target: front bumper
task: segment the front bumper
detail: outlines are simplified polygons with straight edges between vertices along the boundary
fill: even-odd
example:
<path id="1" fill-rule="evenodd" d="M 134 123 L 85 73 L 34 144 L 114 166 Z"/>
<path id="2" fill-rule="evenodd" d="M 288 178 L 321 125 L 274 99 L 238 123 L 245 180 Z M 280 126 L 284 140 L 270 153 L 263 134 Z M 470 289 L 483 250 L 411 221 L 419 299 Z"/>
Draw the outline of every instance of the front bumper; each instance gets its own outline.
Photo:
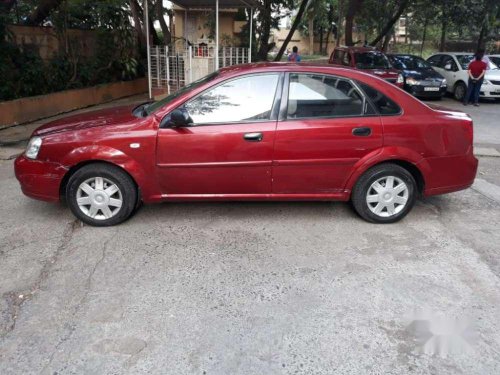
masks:
<path id="1" fill-rule="evenodd" d="M 57 163 L 37 160 L 28 159 L 23 154 L 16 159 L 14 164 L 16 177 L 20 183 L 23 193 L 27 196 L 36 199 L 47 201 L 56 202 L 60 200 L 60 188 L 61 182 L 68 169 Z"/>
<path id="2" fill-rule="evenodd" d="M 419 85 L 405 85 L 405 90 L 415 96 L 422 97 L 426 97 L 435 98 L 444 96 L 447 90 L 447 86 L 440 87 L 439 86 L 437 91 L 426 91 L 426 88 L 430 87 L 429 86 Z"/>

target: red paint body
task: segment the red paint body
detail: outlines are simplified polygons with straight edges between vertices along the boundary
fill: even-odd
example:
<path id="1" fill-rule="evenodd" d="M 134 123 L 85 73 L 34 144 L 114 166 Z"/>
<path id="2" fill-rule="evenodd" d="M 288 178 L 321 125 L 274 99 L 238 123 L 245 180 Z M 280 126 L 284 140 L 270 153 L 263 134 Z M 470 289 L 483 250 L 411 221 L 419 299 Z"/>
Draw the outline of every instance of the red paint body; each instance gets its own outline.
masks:
<path id="1" fill-rule="evenodd" d="M 143 202 L 181 200 L 348 200 L 353 186 L 361 174 L 369 168 L 382 162 L 393 161 L 411 166 L 421 173 L 424 195 L 440 194 L 467 188 L 472 184 L 476 174 L 477 162 L 472 153 L 472 121 L 465 113 L 442 110 L 434 110 L 395 86 L 377 78 L 353 69 L 344 69 L 328 66 L 297 64 L 250 64 L 222 69 L 214 80 L 179 96 L 148 117 L 138 118 L 132 115 L 132 107 L 122 107 L 68 117 L 42 126 L 33 133 L 42 137 L 43 143 L 36 161 L 20 155 L 15 163 L 16 175 L 25 194 L 34 198 L 50 201 L 59 201 L 61 194 L 61 186 L 65 177 L 80 166 L 93 161 L 101 161 L 113 164 L 126 170 L 137 183 Z M 401 114 L 389 116 L 364 116 L 344 118 L 293 119 L 239 124 L 225 124 L 179 128 L 160 128 L 159 124 L 163 118 L 182 103 L 208 88 L 230 78 L 259 72 L 305 72 L 329 74 L 366 83 L 398 103 L 402 110 Z M 352 134 L 352 129 L 359 126 L 372 128 L 372 135 L 358 138 Z M 260 131 L 263 135 L 262 142 L 246 142 L 242 134 Z M 140 143 L 140 148 L 131 148 L 130 143 Z"/>
<path id="2" fill-rule="evenodd" d="M 360 70 L 364 72 L 378 77 L 388 81 L 402 88 L 404 85 L 404 81 L 398 82 L 397 81 L 400 72 L 396 69 L 392 67 L 376 69 L 361 69 L 356 67 L 356 58 L 355 53 L 364 53 L 375 52 L 381 54 L 383 53 L 380 52 L 368 47 L 336 47 L 329 59 L 329 64 L 332 64 L 338 67 L 350 68 Z M 350 55 L 348 59 L 344 60 L 344 54 Z"/>

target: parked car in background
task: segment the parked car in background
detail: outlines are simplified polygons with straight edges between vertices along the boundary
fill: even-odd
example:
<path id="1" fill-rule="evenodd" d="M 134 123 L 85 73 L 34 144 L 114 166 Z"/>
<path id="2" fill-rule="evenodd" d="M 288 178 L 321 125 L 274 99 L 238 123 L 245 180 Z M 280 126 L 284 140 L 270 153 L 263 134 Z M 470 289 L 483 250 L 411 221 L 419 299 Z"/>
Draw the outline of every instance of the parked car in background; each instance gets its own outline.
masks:
<path id="1" fill-rule="evenodd" d="M 447 91 L 453 94 L 458 101 L 463 101 L 467 88 L 468 76 L 467 72 L 469 64 L 474 58 L 474 54 L 470 53 L 450 53 L 440 53 L 433 55 L 426 60 L 435 70 L 446 78 L 447 84 Z M 480 93 L 480 98 L 491 98 L 500 99 L 500 71 L 495 63 L 490 60 L 489 68 L 486 72 Z"/>
<path id="2" fill-rule="evenodd" d="M 329 64 L 357 69 L 376 76 L 403 88 L 403 76 L 398 70 L 393 67 L 385 54 L 371 47 L 347 47 L 341 46 L 335 48 L 329 59 Z"/>
<path id="3" fill-rule="evenodd" d="M 500 67 L 500 54 L 496 54 L 492 55 L 488 55 L 488 56 L 490 60 L 491 61 L 496 65 L 498 66 L 496 67 Z"/>
<path id="4" fill-rule="evenodd" d="M 130 217 L 141 201 L 147 203 L 169 201 L 294 200 L 351 201 L 359 215 L 370 222 L 387 223 L 398 221 L 408 213 L 419 196 L 430 196 L 465 189 L 473 183 L 478 163 L 472 152 L 473 126 L 471 118 L 466 113 L 433 109 L 389 83 L 354 69 L 339 69 L 325 65 L 265 63 L 241 65 L 224 68 L 193 83 L 160 101 L 133 107 L 114 108 L 72 116 L 46 124 L 34 132 L 25 152 L 15 160 L 15 173 L 25 195 L 47 201 L 65 200 L 76 217 L 89 225 L 104 226 L 117 224 Z"/>
<path id="5" fill-rule="evenodd" d="M 447 83 L 445 78 L 434 70 L 430 64 L 420 57 L 408 54 L 389 54 L 387 55 L 393 67 L 397 69 L 402 73 L 404 80 L 404 89 L 413 95 L 419 97 L 440 98 L 446 93 L 447 87 Z"/>

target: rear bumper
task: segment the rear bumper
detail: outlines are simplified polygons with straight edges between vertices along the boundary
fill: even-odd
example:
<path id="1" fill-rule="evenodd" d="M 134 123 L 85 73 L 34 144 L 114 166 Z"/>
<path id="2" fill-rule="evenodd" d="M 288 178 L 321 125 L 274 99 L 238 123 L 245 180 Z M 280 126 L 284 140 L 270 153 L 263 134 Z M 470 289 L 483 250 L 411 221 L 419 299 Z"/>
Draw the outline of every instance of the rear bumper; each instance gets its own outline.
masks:
<path id="1" fill-rule="evenodd" d="M 28 197 L 40 200 L 55 202 L 60 201 L 60 183 L 68 169 L 56 163 L 29 159 L 22 155 L 15 160 L 15 174 L 21 186 L 22 192 Z"/>
<path id="2" fill-rule="evenodd" d="M 472 185 L 476 176 L 478 165 L 478 160 L 473 156 L 472 146 L 469 152 L 465 155 L 430 158 L 424 159 L 430 169 L 429 176 L 426 176 L 426 186 L 424 190 L 424 196 L 429 196 L 443 194 L 466 189 Z"/>

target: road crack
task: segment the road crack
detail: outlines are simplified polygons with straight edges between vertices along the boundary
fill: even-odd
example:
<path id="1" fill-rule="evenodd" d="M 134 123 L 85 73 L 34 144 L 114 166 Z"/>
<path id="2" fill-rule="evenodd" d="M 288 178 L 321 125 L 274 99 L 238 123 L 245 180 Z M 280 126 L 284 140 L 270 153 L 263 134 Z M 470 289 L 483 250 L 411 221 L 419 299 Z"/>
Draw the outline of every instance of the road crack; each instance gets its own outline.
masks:
<path id="1" fill-rule="evenodd" d="M 2 297 L 6 303 L 7 307 L 6 312 L 2 315 L 4 316 L 2 324 L 0 326 L 0 338 L 4 337 L 15 329 L 16 323 L 22 307 L 26 302 L 32 299 L 35 293 L 39 291 L 42 285 L 49 277 L 55 265 L 59 260 L 71 241 L 76 230 L 81 226 L 79 221 L 75 219 L 67 225 L 61 237 L 61 242 L 54 253 L 44 264 L 39 274 L 33 283 L 27 288 L 23 290 L 12 291 L 4 293 Z"/>
<path id="2" fill-rule="evenodd" d="M 85 285 L 85 292 L 84 294 L 77 304 L 71 316 L 74 321 L 70 324 L 65 325 L 66 332 L 59 340 L 55 346 L 53 351 L 50 356 L 47 363 L 42 370 L 42 373 L 44 373 L 52 363 L 55 356 L 59 350 L 62 345 L 71 338 L 73 334 L 76 329 L 76 323 L 73 318 L 78 314 L 82 307 L 87 301 L 87 300 L 92 288 L 93 278 L 95 273 L 106 257 L 107 253 L 108 245 L 114 237 L 113 233 L 103 244 L 102 248 L 101 255 L 97 261 L 92 268 L 86 280 Z"/>

